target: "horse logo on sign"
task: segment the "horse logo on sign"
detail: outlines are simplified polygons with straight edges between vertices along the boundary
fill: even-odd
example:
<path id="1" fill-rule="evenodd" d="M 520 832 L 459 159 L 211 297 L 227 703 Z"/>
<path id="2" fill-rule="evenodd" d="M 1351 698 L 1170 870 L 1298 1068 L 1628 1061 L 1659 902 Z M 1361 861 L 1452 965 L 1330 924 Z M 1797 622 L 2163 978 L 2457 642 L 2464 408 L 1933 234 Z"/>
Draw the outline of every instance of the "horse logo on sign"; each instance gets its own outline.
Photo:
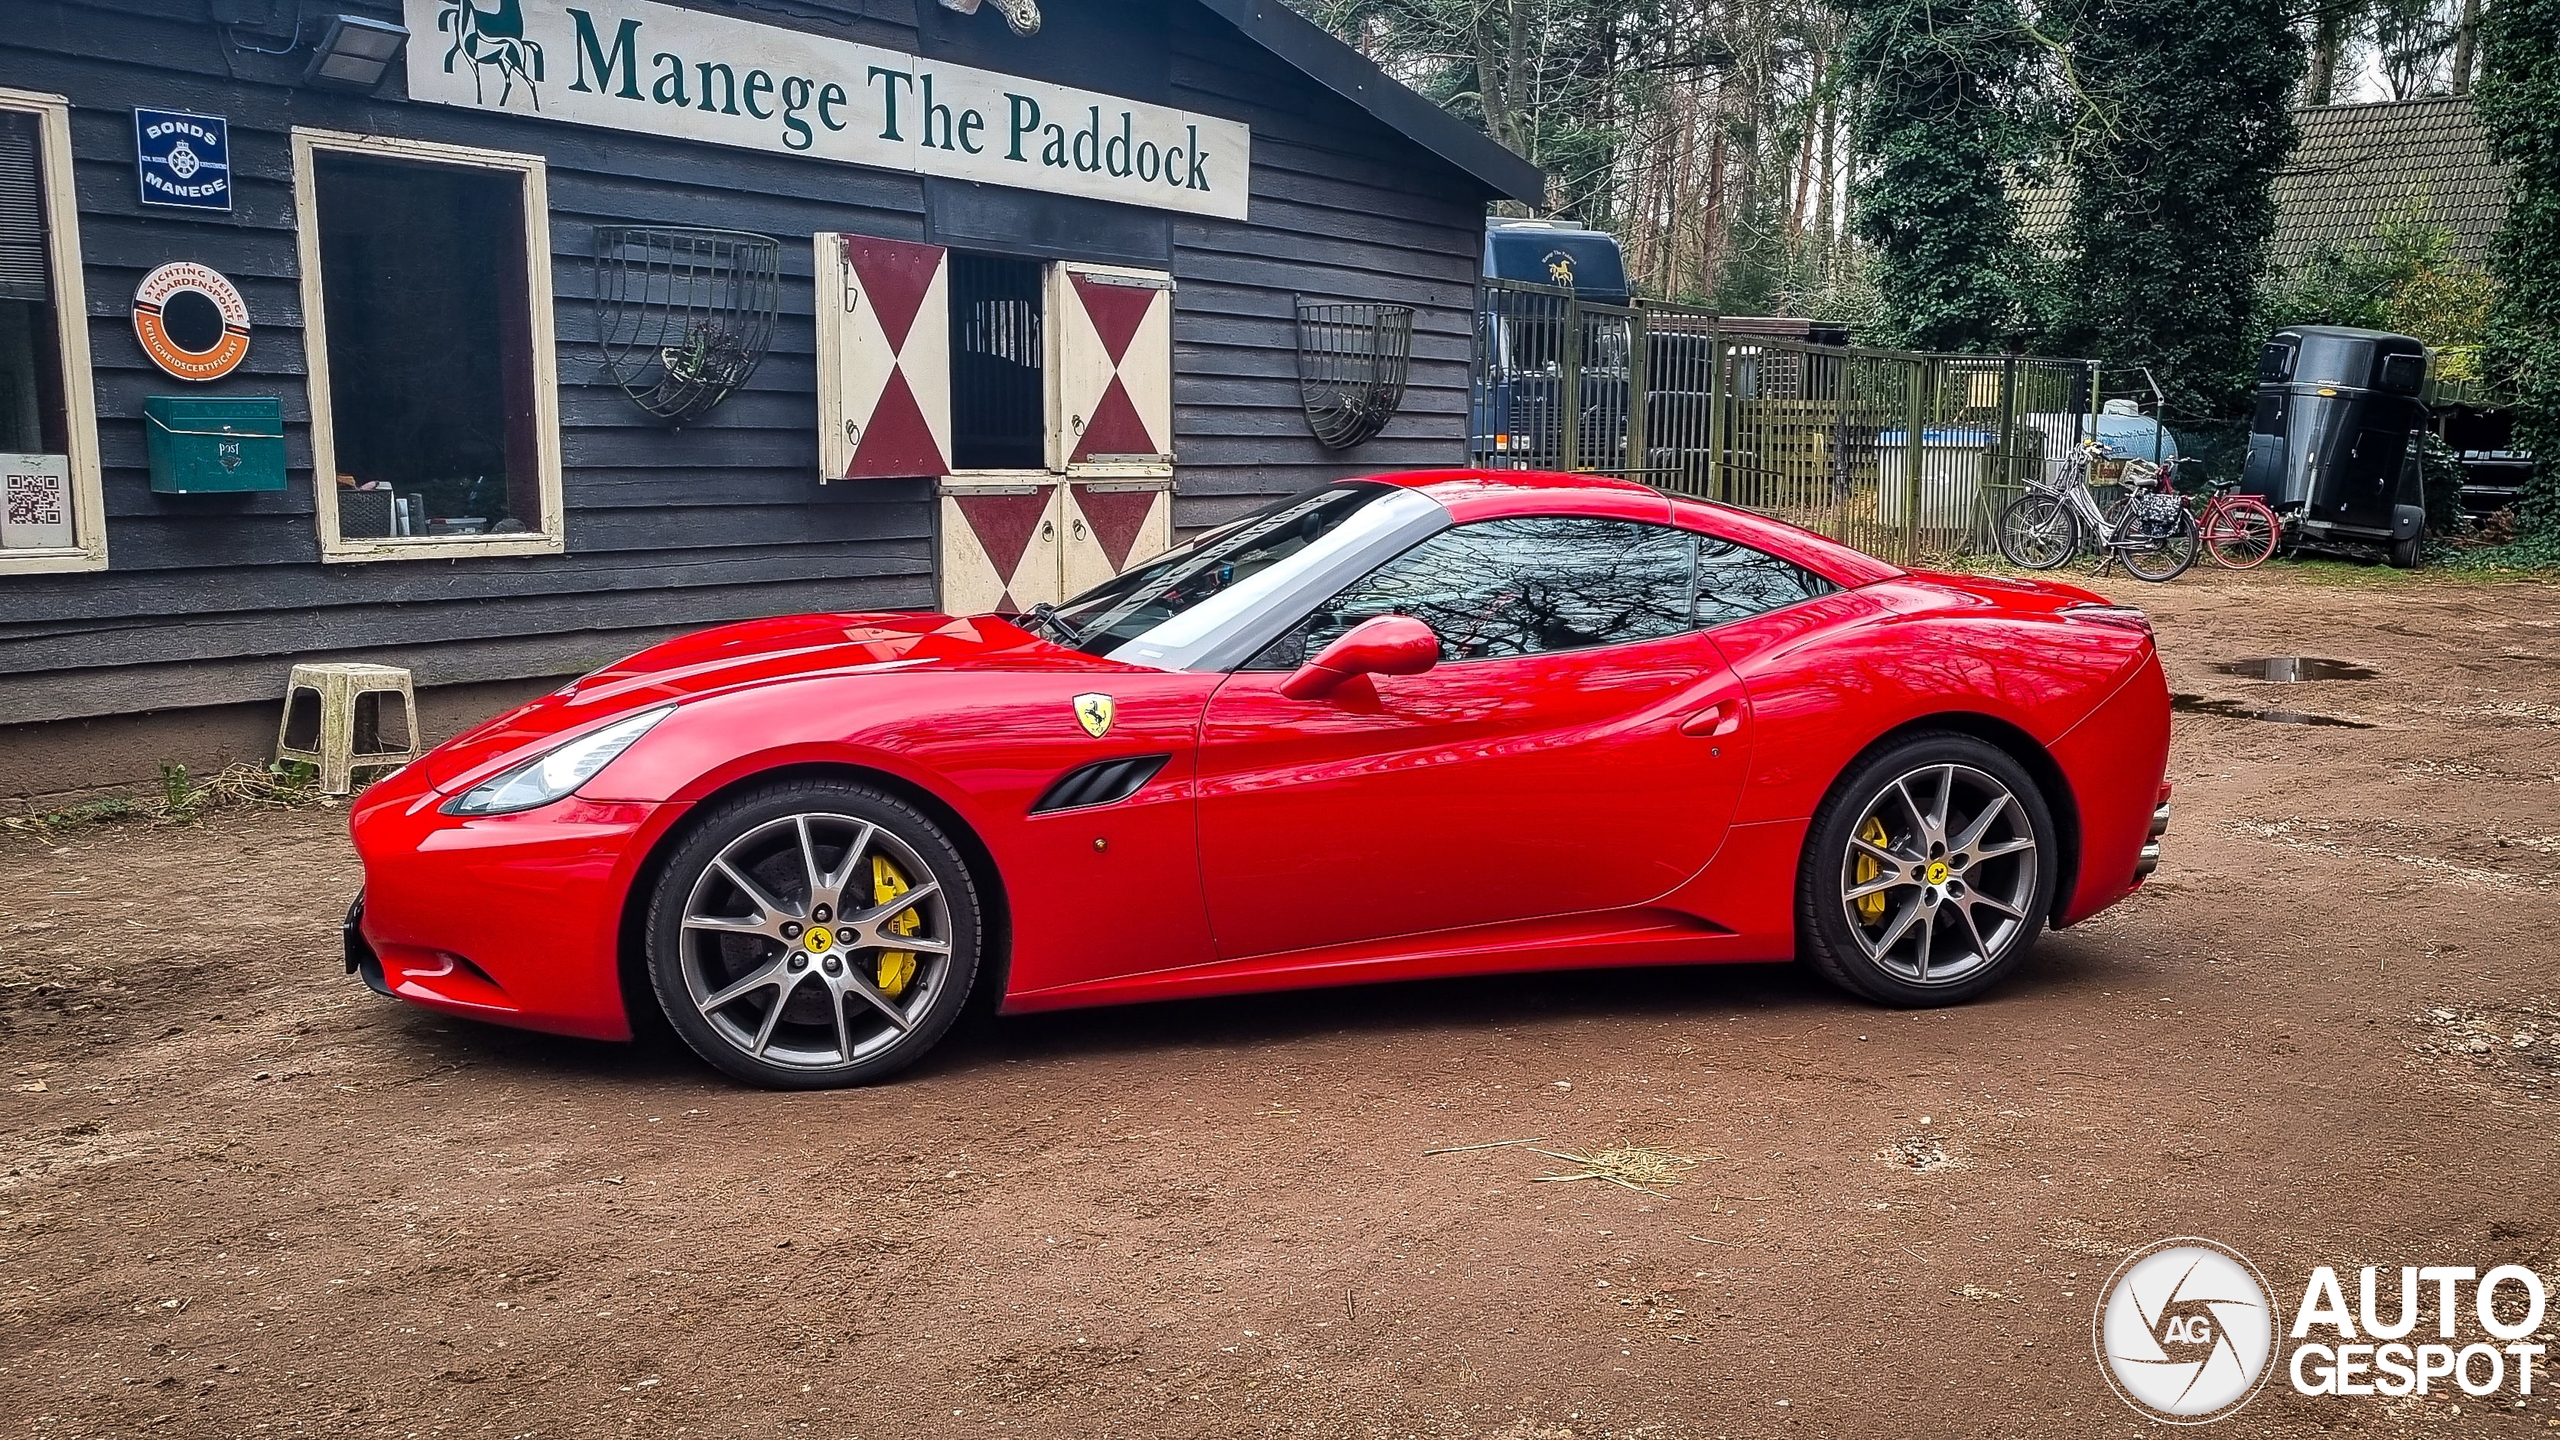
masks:
<path id="1" fill-rule="evenodd" d="M 1015 35 L 1026 37 L 1038 33 L 1042 24 L 1042 17 L 1037 0 L 994 0 L 995 9 Z M 973 15 L 980 9 L 982 0 L 939 0 L 944 8 L 966 15 Z"/>
<path id="2" fill-rule="evenodd" d="M 471 68 L 476 103 L 487 103 L 483 86 L 485 72 L 494 70 L 503 83 L 497 106 L 506 107 L 517 81 L 522 81 L 536 111 L 541 109 L 537 84 L 544 78 L 544 57 L 540 45 L 526 37 L 521 0 L 451 0 L 438 15 L 438 30 L 453 37 L 442 65 L 446 73 L 453 73 L 457 60 L 467 61 Z"/>

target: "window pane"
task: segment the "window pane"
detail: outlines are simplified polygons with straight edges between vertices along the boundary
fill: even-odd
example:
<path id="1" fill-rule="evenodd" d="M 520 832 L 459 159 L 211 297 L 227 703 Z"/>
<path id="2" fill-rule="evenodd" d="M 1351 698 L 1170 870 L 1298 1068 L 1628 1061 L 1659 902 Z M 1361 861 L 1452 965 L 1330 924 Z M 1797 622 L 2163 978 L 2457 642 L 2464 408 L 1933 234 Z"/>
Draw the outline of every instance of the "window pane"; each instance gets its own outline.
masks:
<path id="1" fill-rule="evenodd" d="M 61 373 L 61 339 L 50 279 L 50 243 L 45 221 L 41 132 L 35 115 L 0 112 L 0 550 L 60 549 L 75 546 L 67 415 Z"/>
<path id="2" fill-rule="evenodd" d="M 1710 537 L 1701 537 L 1695 622 L 1703 628 L 1723 624 L 1831 593 L 1838 586 L 1794 564 L 1749 547 Z"/>
<path id="3" fill-rule="evenodd" d="M 1391 561 L 1344 592 L 1266 654 L 1256 668 L 1298 664 L 1362 621 L 1391 612 L 1421 619 L 1440 635 L 1444 662 L 1496 658 L 1636 642 L 1676 634 L 1688 628 L 1686 612 L 1694 544 L 1688 532 L 1642 523 L 1566 517 L 1532 517 L 1480 522 L 1449 530 Z"/>
<path id="4" fill-rule="evenodd" d="M 314 160 L 341 534 L 353 537 L 519 534 L 540 530 L 542 518 L 524 242 L 523 178 L 515 172 L 323 154 Z"/>

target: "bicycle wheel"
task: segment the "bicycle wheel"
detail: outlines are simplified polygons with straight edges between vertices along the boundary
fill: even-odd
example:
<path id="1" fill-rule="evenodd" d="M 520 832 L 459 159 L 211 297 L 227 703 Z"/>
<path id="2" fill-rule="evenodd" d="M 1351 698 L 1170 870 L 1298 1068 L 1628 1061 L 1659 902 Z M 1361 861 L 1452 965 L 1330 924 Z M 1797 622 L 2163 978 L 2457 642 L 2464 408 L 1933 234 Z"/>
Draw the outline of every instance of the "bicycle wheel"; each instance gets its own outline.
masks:
<path id="1" fill-rule="evenodd" d="M 1997 543 L 2004 556 L 2021 567 L 2036 570 L 2050 570 L 2067 562 L 2080 546 L 2079 518 L 2058 496 L 2032 491 L 2006 503 L 1998 516 Z"/>
<path id="2" fill-rule="evenodd" d="M 2212 519 L 2204 534 L 2204 545 L 2215 563 L 2227 568 L 2246 569 L 2260 564 L 2274 555 L 2281 530 L 2274 512 L 2256 499 L 2237 499 L 2210 509 Z"/>
<path id="3" fill-rule="evenodd" d="M 2173 525 L 2148 526 L 2137 516 L 2130 526 L 2119 526 L 2120 539 L 2114 542 L 2115 551 L 2129 573 L 2142 580 L 2157 583 L 2174 579 L 2192 565 L 2200 549 L 2199 531 L 2193 514 L 2179 505 Z"/>

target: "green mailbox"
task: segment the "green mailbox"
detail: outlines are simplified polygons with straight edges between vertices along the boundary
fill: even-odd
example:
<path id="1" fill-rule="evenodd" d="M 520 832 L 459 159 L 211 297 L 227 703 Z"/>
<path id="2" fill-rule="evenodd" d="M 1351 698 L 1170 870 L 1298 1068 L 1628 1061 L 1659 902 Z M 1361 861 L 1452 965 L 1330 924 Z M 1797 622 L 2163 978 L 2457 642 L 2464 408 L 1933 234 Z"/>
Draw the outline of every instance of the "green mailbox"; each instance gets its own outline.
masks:
<path id="1" fill-rule="evenodd" d="M 151 395 L 144 404 L 151 489 L 156 493 L 188 494 L 280 491 L 286 488 L 285 451 L 279 398 L 210 398 Z"/>

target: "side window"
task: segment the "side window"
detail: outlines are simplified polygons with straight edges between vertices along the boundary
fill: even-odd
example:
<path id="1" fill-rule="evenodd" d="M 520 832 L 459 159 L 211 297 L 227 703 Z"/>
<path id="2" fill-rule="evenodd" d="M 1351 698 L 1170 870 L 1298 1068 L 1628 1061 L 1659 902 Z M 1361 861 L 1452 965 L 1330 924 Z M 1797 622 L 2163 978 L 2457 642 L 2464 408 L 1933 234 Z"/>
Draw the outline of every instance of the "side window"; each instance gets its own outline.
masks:
<path id="1" fill-rule="evenodd" d="M 68 105 L 60 97 L 0 88 L 0 574 L 102 570 L 107 560 L 88 333 L 73 180 Z"/>
<path id="2" fill-rule="evenodd" d="M 1702 628 L 1725 624 L 1833 592 L 1838 587 L 1830 581 L 1788 561 L 1742 545 L 1712 537 L 1701 537 L 1694 608 L 1695 624 Z"/>
<path id="3" fill-rule="evenodd" d="M 1685 631 L 1696 537 L 1674 528 L 1634 522 L 1572 517 L 1527 517 L 1474 523 L 1446 530 L 1360 579 L 1255 659 L 1250 669 L 1292 668 L 1362 621 L 1391 612 L 1422 619 L 1441 637 L 1443 662 L 1510 657 L 1656 639 Z"/>
<path id="4" fill-rule="evenodd" d="M 324 561 L 558 553 L 563 549 L 560 429 L 544 160 L 534 156 L 297 128 L 294 140 L 313 457 L 318 480 L 314 507 Z"/>

